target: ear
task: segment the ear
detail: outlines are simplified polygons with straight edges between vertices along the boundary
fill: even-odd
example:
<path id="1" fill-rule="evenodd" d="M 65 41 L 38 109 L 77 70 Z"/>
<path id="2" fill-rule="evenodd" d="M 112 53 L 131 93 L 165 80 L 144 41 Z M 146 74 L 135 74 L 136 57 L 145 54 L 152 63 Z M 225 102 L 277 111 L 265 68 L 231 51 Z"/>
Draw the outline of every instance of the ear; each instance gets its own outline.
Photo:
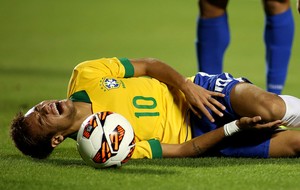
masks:
<path id="1" fill-rule="evenodd" d="M 57 136 L 53 136 L 51 140 L 51 143 L 52 147 L 56 147 L 58 145 L 64 140 L 64 136 L 60 135 L 55 135 Z"/>

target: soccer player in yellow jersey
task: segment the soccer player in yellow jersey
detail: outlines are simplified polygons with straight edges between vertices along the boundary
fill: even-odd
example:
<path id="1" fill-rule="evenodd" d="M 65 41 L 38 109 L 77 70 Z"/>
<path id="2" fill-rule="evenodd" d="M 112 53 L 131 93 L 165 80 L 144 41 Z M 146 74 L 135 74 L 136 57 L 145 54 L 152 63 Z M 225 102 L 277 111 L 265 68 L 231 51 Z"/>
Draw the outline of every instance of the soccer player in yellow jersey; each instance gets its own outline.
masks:
<path id="1" fill-rule="evenodd" d="M 75 70 L 69 85 L 68 98 L 74 102 L 82 102 L 91 103 L 93 112 L 106 111 L 112 111 L 122 114 L 134 127 L 136 138 L 136 150 L 133 157 L 154 157 L 161 156 L 160 146 L 159 142 L 176 144 L 184 142 L 186 139 L 191 137 L 190 127 L 186 123 L 186 118 L 188 106 L 182 93 L 175 89 L 170 91 L 168 86 L 154 79 L 144 77 L 140 78 L 133 77 L 134 69 L 129 60 L 124 58 L 122 59 L 113 58 L 111 59 L 103 59 L 85 62 L 78 65 Z M 159 155 L 154 155 L 157 151 Z M 152 151 L 150 151 L 149 144 L 150 146 Z"/>
<path id="2" fill-rule="evenodd" d="M 83 120 L 93 113 L 103 111 L 113 111 L 121 114 L 129 120 L 134 129 L 136 137 L 136 147 L 132 158 L 190 157 L 202 155 L 206 153 L 217 155 L 244 157 L 269 157 L 298 156 L 300 149 L 300 131 L 292 131 L 288 130 L 280 131 L 273 130 L 283 123 L 289 127 L 300 127 L 300 100 L 291 96 L 280 96 L 269 93 L 253 85 L 247 80 L 243 78 L 233 78 L 228 72 L 217 75 L 209 75 L 205 73 L 199 73 L 192 77 L 186 78 L 161 61 L 150 58 L 141 59 L 111 58 L 102 58 L 81 63 L 75 67 L 69 83 L 67 99 L 63 100 L 50 100 L 41 102 L 29 110 L 25 115 L 19 113 L 12 123 L 11 130 L 11 135 L 17 147 L 25 154 L 37 158 L 45 158 L 67 137 L 75 138 Z M 265 128 L 264 130 L 248 130 Z"/>

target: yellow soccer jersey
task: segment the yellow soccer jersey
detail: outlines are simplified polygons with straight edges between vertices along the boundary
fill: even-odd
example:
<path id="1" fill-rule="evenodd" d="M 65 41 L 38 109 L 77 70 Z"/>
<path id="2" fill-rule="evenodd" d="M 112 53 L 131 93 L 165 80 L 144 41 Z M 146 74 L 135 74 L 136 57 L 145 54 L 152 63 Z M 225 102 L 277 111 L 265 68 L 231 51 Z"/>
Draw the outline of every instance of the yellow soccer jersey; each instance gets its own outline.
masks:
<path id="1" fill-rule="evenodd" d="M 188 106 L 185 103 L 183 94 L 177 90 L 171 88 L 155 79 L 147 77 L 133 77 L 134 69 L 129 60 L 125 58 L 103 58 L 101 59 L 88 61 L 81 63 L 75 67 L 69 83 L 68 92 L 68 98 L 74 101 L 90 102 L 92 105 L 93 112 L 108 111 L 116 112 L 126 117 L 134 128 L 136 144 L 135 150 L 132 158 L 158 158 L 162 157 L 162 152 L 160 143 L 181 143 L 191 138 L 190 126 L 186 120 Z"/>

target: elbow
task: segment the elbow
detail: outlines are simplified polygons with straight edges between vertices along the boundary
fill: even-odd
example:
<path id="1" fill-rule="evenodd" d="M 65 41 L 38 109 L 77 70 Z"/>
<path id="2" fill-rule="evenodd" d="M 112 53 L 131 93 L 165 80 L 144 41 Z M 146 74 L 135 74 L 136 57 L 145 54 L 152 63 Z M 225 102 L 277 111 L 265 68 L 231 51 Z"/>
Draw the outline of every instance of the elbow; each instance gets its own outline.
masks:
<path id="1" fill-rule="evenodd" d="M 158 59 L 156 58 L 152 58 L 151 57 L 143 59 L 146 60 L 144 61 L 150 64 L 154 64 L 158 62 L 162 62 Z"/>

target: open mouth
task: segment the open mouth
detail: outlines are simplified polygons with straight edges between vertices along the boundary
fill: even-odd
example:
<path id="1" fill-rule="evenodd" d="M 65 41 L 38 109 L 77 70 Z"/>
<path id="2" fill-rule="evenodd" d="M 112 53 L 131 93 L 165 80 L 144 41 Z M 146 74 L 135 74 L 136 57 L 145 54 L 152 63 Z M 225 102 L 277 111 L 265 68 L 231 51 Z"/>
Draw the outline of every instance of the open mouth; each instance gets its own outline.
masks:
<path id="1" fill-rule="evenodd" d="M 63 111 L 62 108 L 61 102 L 56 102 L 55 105 L 55 107 L 59 115 L 61 115 Z"/>

